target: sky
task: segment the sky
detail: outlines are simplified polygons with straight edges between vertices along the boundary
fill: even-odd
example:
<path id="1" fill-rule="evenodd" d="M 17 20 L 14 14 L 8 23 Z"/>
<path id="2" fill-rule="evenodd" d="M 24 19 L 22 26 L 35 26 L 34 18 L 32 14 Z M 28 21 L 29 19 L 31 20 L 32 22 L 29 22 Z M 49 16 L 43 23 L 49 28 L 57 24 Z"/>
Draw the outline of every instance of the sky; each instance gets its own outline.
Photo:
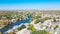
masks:
<path id="1" fill-rule="evenodd" d="M 0 0 L 0 10 L 16 10 L 19 9 L 17 10 L 24 9 L 60 9 L 60 0 Z"/>

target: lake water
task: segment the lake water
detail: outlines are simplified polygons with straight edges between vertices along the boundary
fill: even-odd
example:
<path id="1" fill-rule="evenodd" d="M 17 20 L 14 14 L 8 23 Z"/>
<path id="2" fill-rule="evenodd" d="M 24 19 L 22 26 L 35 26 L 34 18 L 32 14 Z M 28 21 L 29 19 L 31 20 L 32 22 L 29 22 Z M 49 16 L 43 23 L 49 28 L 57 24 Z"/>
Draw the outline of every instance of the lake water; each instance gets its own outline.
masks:
<path id="1" fill-rule="evenodd" d="M 32 17 L 32 15 L 31 15 L 25 20 L 20 20 L 15 23 L 12 24 L 7 26 L 6 28 L 2 29 L 0 29 L 0 32 L 4 33 L 4 32 L 8 31 L 8 30 L 13 28 L 14 26 L 19 25 L 22 23 L 29 23 L 29 22 Z"/>

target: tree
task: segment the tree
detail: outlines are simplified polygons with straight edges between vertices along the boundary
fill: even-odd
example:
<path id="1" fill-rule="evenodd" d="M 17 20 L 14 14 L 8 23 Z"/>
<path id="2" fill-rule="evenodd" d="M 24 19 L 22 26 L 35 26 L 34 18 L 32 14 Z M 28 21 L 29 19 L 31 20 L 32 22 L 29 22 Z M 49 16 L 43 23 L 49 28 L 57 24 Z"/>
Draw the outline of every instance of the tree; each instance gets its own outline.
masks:
<path id="1" fill-rule="evenodd" d="M 56 20 L 57 19 L 53 18 L 53 22 L 56 22 Z"/>
<path id="2" fill-rule="evenodd" d="M 36 30 L 33 25 L 30 25 L 27 29 L 29 30 L 36 31 Z"/>
<path id="3" fill-rule="evenodd" d="M 2 17 L 3 16 L 0 16 L 0 20 Z"/>
<path id="4" fill-rule="evenodd" d="M 0 34 L 2 34 L 2 32 L 0 32 Z"/>
<path id="5" fill-rule="evenodd" d="M 33 19 L 32 17 L 30 21 L 33 21 Z"/>
<path id="6" fill-rule="evenodd" d="M 39 18 L 38 20 L 37 18 L 34 23 L 36 24 L 40 22 Z"/>
<path id="7" fill-rule="evenodd" d="M 4 29 L 8 26 L 5 26 L 1 29 Z"/>
<path id="8" fill-rule="evenodd" d="M 58 33 L 59 34 L 60 34 L 60 32 Z"/>
<path id="9" fill-rule="evenodd" d="M 43 19 L 39 21 L 41 22 L 42 23 L 46 20 Z"/>
<path id="10" fill-rule="evenodd" d="M 60 26 L 56 25 L 54 28 L 54 30 Z"/>
<path id="11" fill-rule="evenodd" d="M 6 16 L 7 19 L 10 20 L 13 18 L 10 16 Z"/>
<path id="12" fill-rule="evenodd" d="M 26 26 L 24 25 L 20 25 L 22 26 L 16 29 L 19 30 L 26 28 Z"/>
<path id="13" fill-rule="evenodd" d="M 42 30 L 38 31 L 34 31 L 30 33 L 33 34 L 50 34 L 46 32 L 48 31 Z"/>
<path id="14" fill-rule="evenodd" d="M 36 16 L 36 19 L 41 18 L 41 16 Z"/>
<path id="15" fill-rule="evenodd" d="M 50 19 L 47 17 L 43 18 L 45 19 L 40 19 L 40 22 L 43 23 L 45 22 L 43 21 Z"/>
<path id="16" fill-rule="evenodd" d="M 8 34 L 15 34 L 17 33 L 11 32 Z"/>
<path id="17" fill-rule="evenodd" d="M 44 20 L 46 20 L 51 19 L 49 17 L 45 17 Z"/>

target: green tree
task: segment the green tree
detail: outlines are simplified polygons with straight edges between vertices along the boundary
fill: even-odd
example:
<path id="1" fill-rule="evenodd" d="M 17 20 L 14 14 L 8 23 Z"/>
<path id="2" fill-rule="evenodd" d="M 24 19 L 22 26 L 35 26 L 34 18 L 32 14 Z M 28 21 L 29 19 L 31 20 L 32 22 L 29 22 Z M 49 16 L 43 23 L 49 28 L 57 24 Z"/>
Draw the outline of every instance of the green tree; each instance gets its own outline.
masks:
<path id="1" fill-rule="evenodd" d="M 44 23 L 44 21 L 49 19 L 50 18 L 46 17 L 45 18 L 40 20 L 41 23 Z"/>
<path id="2" fill-rule="evenodd" d="M 8 15 L 5 17 L 9 20 L 13 19 L 12 18 L 10 15 L 8 17 Z"/>
<path id="3" fill-rule="evenodd" d="M 54 28 L 54 30 L 60 26 L 56 25 Z"/>
<path id="4" fill-rule="evenodd" d="M 11 33 L 7 33 L 10 34 L 17 34 L 13 32 L 9 32 Z"/>
<path id="5" fill-rule="evenodd" d="M 47 34 L 47 31 L 43 30 L 39 30 L 41 31 L 34 31 L 30 33 L 32 34 Z"/>
<path id="6" fill-rule="evenodd" d="M 42 23 L 46 20 L 43 19 L 39 21 L 41 22 Z"/>
<path id="7" fill-rule="evenodd" d="M 26 28 L 26 26 L 24 25 L 20 25 L 22 26 L 16 29 L 19 30 Z"/>
<path id="8" fill-rule="evenodd" d="M 41 18 L 41 16 L 36 16 L 36 19 Z"/>
<path id="9" fill-rule="evenodd" d="M 53 22 L 56 22 L 56 20 L 57 19 L 53 18 Z"/>
<path id="10" fill-rule="evenodd" d="M 49 17 L 45 17 L 44 20 L 46 20 L 51 19 Z"/>
<path id="11" fill-rule="evenodd" d="M 30 25 L 27 29 L 29 30 L 36 31 L 36 30 L 33 25 Z"/>
<path id="12" fill-rule="evenodd" d="M 40 22 L 39 18 L 38 20 L 37 18 L 34 23 L 36 24 Z"/>
<path id="13" fill-rule="evenodd" d="M 0 34 L 2 34 L 2 32 L 0 32 Z"/>
<path id="14" fill-rule="evenodd" d="M 0 20 L 2 17 L 3 16 L 0 16 Z"/>

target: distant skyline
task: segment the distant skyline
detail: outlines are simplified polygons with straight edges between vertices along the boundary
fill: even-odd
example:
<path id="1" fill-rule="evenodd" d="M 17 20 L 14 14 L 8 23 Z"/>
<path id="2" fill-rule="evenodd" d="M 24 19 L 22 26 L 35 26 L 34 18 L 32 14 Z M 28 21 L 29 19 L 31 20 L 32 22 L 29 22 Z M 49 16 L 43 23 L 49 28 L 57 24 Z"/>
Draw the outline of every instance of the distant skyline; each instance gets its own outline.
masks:
<path id="1" fill-rule="evenodd" d="M 0 10 L 4 10 L 2 9 L 7 10 L 16 10 L 19 9 L 17 10 L 22 9 L 60 9 L 60 0 L 0 0 Z"/>

